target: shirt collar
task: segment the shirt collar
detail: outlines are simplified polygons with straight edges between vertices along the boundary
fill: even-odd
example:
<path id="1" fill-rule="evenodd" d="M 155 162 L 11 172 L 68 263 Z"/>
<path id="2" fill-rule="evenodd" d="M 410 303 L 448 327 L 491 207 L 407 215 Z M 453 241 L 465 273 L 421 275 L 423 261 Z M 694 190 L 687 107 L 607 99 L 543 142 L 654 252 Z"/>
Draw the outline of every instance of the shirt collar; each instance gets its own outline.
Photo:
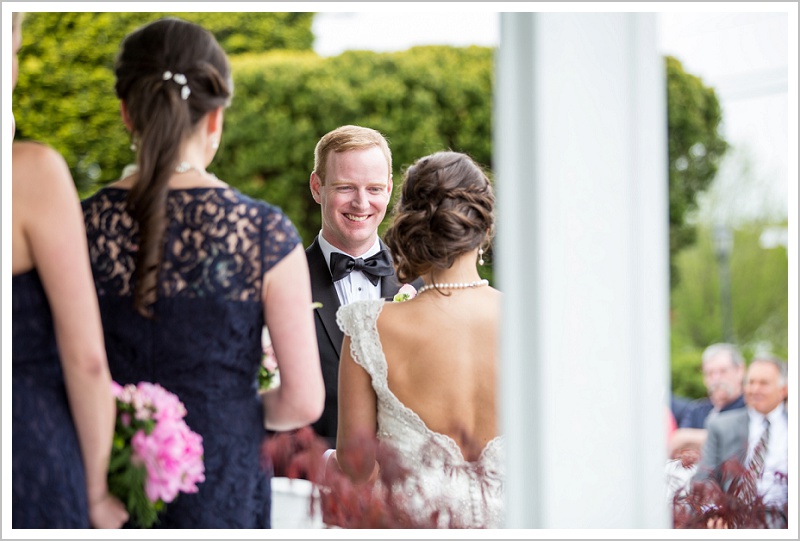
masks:
<path id="1" fill-rule="evenodd" d="M 751 421 L 757 421 L 762 424 L 765 418 L 770 421 L 770 424 L 774 424 L 785 415 L 785 406 L 782 401 L 778 406 L 766 415 L 763 414 L 748 406 L 747 408 Z"/>
<path id="2" fill-rule="evenodd" d="M 354 258 L 359 257 L 366 259 L 366 258 L 376 254 L 380 251 L 381 247 L 379 238 L 376 237 L 376 239 L 372 247 L 365 253 L 359 256 L 354 256 L 343 251 L 335 247 L 326 240 L 323 235 L 321 230 L 318 236 L 319 245 L 325 259 L 328 268 L 330 268 L 330 260 L 331 254 L 335 252 L 344 254 Z"/>

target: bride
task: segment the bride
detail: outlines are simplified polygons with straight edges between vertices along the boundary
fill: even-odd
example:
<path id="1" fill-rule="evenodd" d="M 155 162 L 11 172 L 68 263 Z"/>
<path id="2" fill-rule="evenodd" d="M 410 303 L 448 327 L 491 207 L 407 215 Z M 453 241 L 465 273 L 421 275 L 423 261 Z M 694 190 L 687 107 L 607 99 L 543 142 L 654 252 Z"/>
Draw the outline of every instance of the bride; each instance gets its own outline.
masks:
<path id="1" fill-rule="evenodd" d="M 416 161 L 405 174 L 401 198 L 394 210 L 394 219 L 385 236 L 400 281 L 408 282 L 420 275 L 426 284 L 407 302 L 362 301 L 340 308 L 336 320 L 345 334 L 339 372 L 339 425 L 336 455 L 338 466 L 356 483 L 379 479 L 378 487 L 389 482 L 386 475 L 379 475 L 384 455 L 363 444 L 363 434 L 368 434 L 390 449 L 408 474 L 399 489 L 407 513 L 425 527 L 503 527 L 504 439 L 498 433 L 496 386 L 501 293 L 480 279 L 476 263 L 483 264 L 483 254 L 494 230 L 494 194 L 487 174 L 467 155 L 454 152 L 439 152 Z"/>

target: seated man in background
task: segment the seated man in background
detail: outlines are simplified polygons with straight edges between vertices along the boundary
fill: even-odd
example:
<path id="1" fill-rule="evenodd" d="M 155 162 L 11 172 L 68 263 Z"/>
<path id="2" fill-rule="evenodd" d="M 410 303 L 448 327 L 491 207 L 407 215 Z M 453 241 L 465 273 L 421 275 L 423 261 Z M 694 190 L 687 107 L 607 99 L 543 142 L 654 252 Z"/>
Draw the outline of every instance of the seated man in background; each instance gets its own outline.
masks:
<path id="1" fill-rule="evenodd" d="M 744 399 L 747 407 L 727 412 L 708 421 L 708 436 L 693 480 L 700 483 L 713 478 L 732 498 L 750 498 L 757 494 L 761 500 L 746 501 L 749 505 L 744 514 L 734 512 L 738 507 L 729 504 L 730 509 L 721 510 L 720 519 L 709 522 L 709 527 L 755 527 L 786 528 L 788 507 L 788 418 L 785 404 L 788 392 L 787 363 L 781 359 L 770 357 L 761 357 L 753 360 L 748 369 L 744 384 Z M 734 460 L 745 469 L 738 476 L 750 474 L 756 494 L 729 489 L 734 481 L 747 483 L 748 479 L 739 479 L 723 466 L 729 460 Z"/>
<path id="2" fill-rule="evenodd" d="M 742 387 L 745 369 L 744 359 L 737 347 L 726 343 L 711 344 L 702 354 L 703 381 L 709 397 L 693 401 L 682 415 L 677 419 L 678 427 L 670 439 L 670 454 L 672 458 L 678 458 L 689 453 L 689 458 L 685 462 L 695 462 L 706 440 L 706 422 L 722 412 L 744 407 L 744 400 Z"/>

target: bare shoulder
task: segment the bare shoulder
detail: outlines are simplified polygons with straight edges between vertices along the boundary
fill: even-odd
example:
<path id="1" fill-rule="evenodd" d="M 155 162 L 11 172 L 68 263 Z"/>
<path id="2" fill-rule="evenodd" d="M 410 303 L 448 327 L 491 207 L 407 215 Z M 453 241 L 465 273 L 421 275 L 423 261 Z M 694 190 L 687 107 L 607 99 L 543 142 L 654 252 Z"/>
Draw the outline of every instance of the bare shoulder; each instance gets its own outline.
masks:
<path id="1" fill-rule="evenodd" d="M 414 305 L 413 299 L 400 302 L 387 300 L 382 306 L 378 318 L 378 327 L 393 326 L 396 321 L 403 321 L 414 320 L 415 315 L 418 311 L 418 307 Z"/>
<path id="2" fill-rule="evenodd" d="M 31 141 L 23 141 L 19 142 L 14 142 L 12 148 L 12 160 L 20 160 L 19 165 L 25 166 L 44 167 L 58 167 L 62 166 L 66 167 L 66 162 L 59 152 L 47 145 L 42 143 Z M 34 160 L 31 164 L 30 160 Z"/>
<path id="3" fill-rule="evenodd" d="M 55 188 L 63 189 L 65 185 L 74 191 L 74 186 L 70 172 L 66 162 L 62 155 L 53 148 L 45 144 L 30 141 L 14 142 L 12 149 L 12 164 L 13 176 L 12 181 L 17 189 L 29 190 L 45 195 L 41 191 Z"/>

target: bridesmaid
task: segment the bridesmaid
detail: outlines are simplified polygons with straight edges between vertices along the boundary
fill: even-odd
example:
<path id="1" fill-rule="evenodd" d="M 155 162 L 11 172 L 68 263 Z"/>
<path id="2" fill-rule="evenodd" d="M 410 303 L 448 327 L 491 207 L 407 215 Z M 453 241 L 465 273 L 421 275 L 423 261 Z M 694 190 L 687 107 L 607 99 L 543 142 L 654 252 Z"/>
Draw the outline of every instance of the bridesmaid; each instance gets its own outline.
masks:
<path id="1" fill-rule="evenodd" d="M 37 142 L 16 142 L 12 151 L 12 333 L 12 528 L 118 528 L 128 519 L 124 506 L 107 492 L 106 476 L 112 441 L 115 411 L 96 294 L 92 282 L 85 233 L 77 194 L 65 160 L 54 150 Z M 13 13 L 13 50 L 12 87 L 17 86 L 17 55 L 21 42 L 21 13 Z"/>
<path id="2" fill-rule="evenodd" d="M 178 395 L 187 409 L 186 423 L 203 438 L 205 478 L 197 493 L 183 495 L 167 505 L 156 526 L 166 528 L 265 528 L 270 526 L 270 471 L 261 466 L 261 446 L 267 430 L 291 430 L 314 422 L 323 411 L 324 391 L 314 328 L 308 264 L 295 227 L 279 207 L 248 197 L 208 171 L 222 140 L 224 111 L 232 99 L 233 85 L 228 57 L 210 32 L 195 24 L 176 18 L 162 18 L 138 28 L 123 39 L 115 64 L 115 86 L 124 125 L 129 130 L 137 152 L 136 167 L 83 202 L 90 256 L 99 301 L 110 369 L 118 383 L 155 382 Z M 261 334 L 266 323 L 280 369 L 280 386 L 260 394 L 256 382 L 262 354 Z"/>

